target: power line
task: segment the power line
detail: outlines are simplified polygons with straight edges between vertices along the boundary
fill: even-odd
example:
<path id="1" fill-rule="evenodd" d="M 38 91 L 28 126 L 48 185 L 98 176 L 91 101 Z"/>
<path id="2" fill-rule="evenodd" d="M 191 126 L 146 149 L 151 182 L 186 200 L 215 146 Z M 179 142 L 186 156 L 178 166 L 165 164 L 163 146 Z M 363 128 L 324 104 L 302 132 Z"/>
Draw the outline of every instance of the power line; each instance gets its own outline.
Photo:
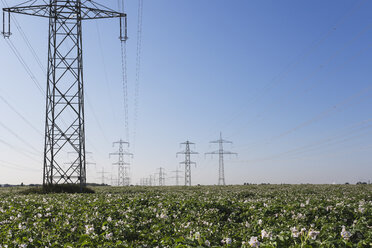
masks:
<path id="1" fill-rule="evenodd" d="M 33 151 L 34 149 L 35 155 L 39 155 L 40 151 L 34 147 L 34 146 L 29 143 L 24 139 L 16 133 L 3 123 L 0 120 L 0 126 L 1 126 L 15 137 L 28 147 L 30 147 Z"/>
<path id="2" fill-rule="evenodd" d="M 106 64 L 103 50 L 102 45 L 101 33 L 99 27 L 98 22 L 96 22 L 97 35 L 98 39 L 98 43 L 99 45 L 101 58 L 104 75 L 105 82 L 109 99 L 108 98 L 111 108 L 112 115 L 115 122 L 115 117 L 116 117 L 114 109 L 114 105 L 112 101 L 113 99 L 111 92 L 110 82 L 109 79 L 107 71 L 107 66 Z M 120 8 L 119 11 L 121 11 Z"/>
<path id="3" fill-rule="evenodd" d="M 372 28 L 372 25 L 368 25 L 355 36 L 348 41 L 344 46 L 333 53 L 327 58 L 326 62 L 319 66 L 314 69 L 310 74 L 306 76 L 297 83 L 295 88 L 290 90 L 283 95 L 278 99 L 274 101 L 270 104 L 266 106 L 262 112 L 255 117 L 262 117 L 264 113 L 268 111 L 271 107 L 276 105 L 280 102 L 282 102 L 286 99 L 289 99 L 289 96 L 295 93 L 299 86 L 303 84 L 308 81 L 316 75 L 316 73 L 324 69 L 324 67 L 328 65 L 343 51 L 352 44 L 365 33 Z M 334 73 L 342 69 L 342 66 L 344 66 L 353 59 L 362 54 L 366 49 L 365 47 L 358 52 L 356 56 L 352 57 L 345 62 L 340 66 L 333 71 Z M 243 129 L 248 127 L 246 122 L 243 128 L 237 130 L 231 137 L 235 136 L 241 133 Z M 304 93 L 309 92 L 319 81 L 316 81 L 309 86 L 311 87 L 301 92 Z M 368 45 L 367 49 L 370 49 L 371 45 Z M 302 94 L 297 94 L 296 97 L 298 97 Z M 252 123 L 252 120 L 249 121 Z"/>
<path id="4" fill-rule="evenodd" d="M 128 96 L 128 90 L 127 71 L 127 60 L 126 43 L 126 39 L 121 42 L 121 52 L 122 60 L 121 58 L 122 66 L 122 74 L 123 94 L 124 114 L 124 123 L 126 139 L 129 140 L 129 123 Z"/>
<path id="5" fill-rule="evenodd" d="M 27 157 L 35 162 L 39 163 L 41 162 L 37 160 L 33 157 L 30 155 L 32 155 L 36 156 L 35 155 L 29 151 L 25 150 L 26 149 L 19 148 L 0 138 L 0 143 L 4 144 L 5 145 L 13 150 L 18 153 L 20 153 Z"/>
<path id="6" fill-rule="evenodd" d="M 27 167 L 21 165 L 6 161 L 2 160 L 0 160 L 0 166 L 3 167 L 14 170 L 20 170 L 24 171 L 22 170 L 35 171 L 39 171 L 37 172 L 41 171 L 39 169 L 35 169 Z"/>
<path id="7" fill-rule="evenodd" d="M 337 104 L 330 107 L 326 110 L 322 112 L 310 119 L 306 121 L 301 123 L 293 128 L 290 129 L 276 136 L 271 138 L 271 140 L 278 139 L 290 134 L 295 131 L 296 131 L 313 123 L 329 116 L 335 112 L 340 111 L 343 107 L 347 107 L 349 105 L 355 100 L 359 98 L 372 90 L 372 85 L 366 87 L 350 96 Z"/>
<path id="8" fill-rule="evenodd" d="M 5 39 L 6 42 L 11 49 L 14 54 L 17 58 L 26 72 L 29 76 L 43 97 L 45 97 L 45 92 L 36 78 L 27 64 L 23 58 L 20 53 L 14 45 L 12 41 L 9 39 Z"/>
<path id="9" fill-rule="evenodd" d="M 10 15 L 17 29 L 21 35 L 24 41 L 31 52 L 43 74 L 47 73 L 46 72 L 46 70 L 36 52 L 30 42 L 27 36 L 20 25 L 19 24 L 16 17 L 14 15 Z M 4 0 L 0 0 L 3 2 L 4 6 L 8 6 L 7 2 Z"/>
<path id="10" fill-rule="evenodd" d="M 141 63 L 142 43 L 142 39 L 143 7 L 143 0 L 138 0 L 138 13 L 137 34 L 137 39 L 136 60 L 136 79 L 135 84 L 134 105 L 134 119 L 133 140 L 133 146 L 135 150 L 136 140 L 136 135 L 137 129 L 139 108 L 140 86 L 140 79 Z"/>
<path id="11" fill-rule="evenodd" d="M 41 135 L 43 135 L 43 133 L 39 130 L 29 121 L 28 120 L 25 116 L 18 111 L 17 111 L 15 107 L 10 104 L 4 97 L 0 95 L 0 99 L 15 113 L 27 124 L 37 133 Z"/>
<path id="12" fill-rule="evenodd" d="M 91 103 L 88 97 L 86 95 L 86 99 L 89 107 L 93 115 L 95 121 L 98 127 L 101 132 L 102 135 L 106 142 L 107 143 L 109 143 L 109 141 L 101 124 L 98 117 L 97 116 Z"/>
<path id="13" fill-rule="evenodd" d="M 303 50 L 303 51 L 300 55 L 296 57 L 296 59 L 287 65 L 283 71 L 282 71 L 276 76 L 267 84 L 264 87 L 262 92 L 249 100 L 249 102 L 251 105 L 268 92 L 277 84 L 283 80 L 292 70 L 304 60 L 312 54 L 314 50 L 320 46 L 323 43 L 336 31 L 338 27 L 342 25 L 362 7 L 368 0 L 362 0 L 357 3 L 336 22 L 336 24 L 329 28 L 327 32 L 318 39 L 313 41 L 311 45 L 307 48 Z M 225 127 L 232 123 L 235 119 L 240 117 L 245 110 L 244 108 L 231 118 L 226 121 L 221 127 Z"/>
<path id="14" fill-rule="evenodd" d="M 121 33 L 119 39 L 120 37 L 121 43 L 121 53 L 122 75 L 122 81 L 123 95 L 124 117 L 124 128 L 125 132 L 126 140 L 130 141 L 129 128 L 129 122 L 128 91 L 127 69 L 127 53 L 126 42 L 128 38 L 126 31 L 124 35 Z M 119 11 L 125 12 L 124 11 L 124 0 L 118 0 L 118 5 Z M 125 23 L 125 30 L 127 29 L 126 22 Z M 120 25 L 122 25 L 122 23 L 120 20 Z"/>
<path id="15" fill-rule="evenodd" d="M 329 136 L 319 140 L 306 145 L 303 145 L 299 147 L 295 148 L 273 155 L 267 157 L 244 161 L 249 163 L 262 161 L 268 161 L 280 158 L 287 155 L 296 155 L 310 151 L 315 148 L 324 145 L 328 147 L 332 145 L 340 144 L 353 139 L 360 136 L 360 135 L 347 138 L 349 135 L 365 130 L 372 128 L 372 125 L 364 126 L 372 121 L 372 119 L 368 119 L 361 122 L 359 122 L 347 128 L 342 129 L 335 134 Z"/>

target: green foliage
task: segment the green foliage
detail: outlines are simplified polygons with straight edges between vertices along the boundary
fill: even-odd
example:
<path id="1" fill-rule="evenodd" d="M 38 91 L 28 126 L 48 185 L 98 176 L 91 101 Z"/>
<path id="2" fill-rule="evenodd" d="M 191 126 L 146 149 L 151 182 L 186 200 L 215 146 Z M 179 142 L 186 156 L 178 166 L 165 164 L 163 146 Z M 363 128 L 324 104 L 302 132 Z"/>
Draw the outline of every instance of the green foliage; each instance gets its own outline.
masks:
<path id="1" fill-rule="evenodd" d="M 95 187 L 96 194 L 63 194 L 51 193 L 45 194 L 21 193 L 23 189 L 16 190 L 0 189 L 0 247 L 69 247 L 252 247 L 253 243 L 262 248 L 283 247 L 303 248 L 320 247 L 372 247 L 372 185 L 299 185 L 295 186 L 285 185 L 248 185 L 250 186 L 199 187 Z M 66 192 L 69 187 L 57 191 Z"/>
<path id="2" fill-rule="evenodd" d="M 87 187 L 82 187 L 81 189 L 80 185 L 72 184 L 62 184 L 60 185 L 48 185 L 37 187 L 30 187 L 24 190 L 20 191 L 21 194 L 41 194 L 60 193 L 92 193 L 96 192 L 92 189 Z"/>

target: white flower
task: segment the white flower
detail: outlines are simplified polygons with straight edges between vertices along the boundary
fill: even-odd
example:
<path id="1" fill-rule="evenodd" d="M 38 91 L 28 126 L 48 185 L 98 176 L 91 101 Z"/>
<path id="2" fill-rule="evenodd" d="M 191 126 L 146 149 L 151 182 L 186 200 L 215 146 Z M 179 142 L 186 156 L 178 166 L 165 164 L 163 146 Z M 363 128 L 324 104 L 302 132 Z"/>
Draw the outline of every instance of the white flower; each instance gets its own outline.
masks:
<path id="1" fill-rule="evenodd" d="M 105 235 L 106 240 L 107 239 L 111 239 L 113 235 L 113 233 L 109 233 Z"/>
<path id="2" fill-rule="evenodd" d="M 86 234 L 90 234 L 94 232 L 94 228 L 93 225 L 85 225 L 86 233 Z"/>
<path id="3" fill-rule="evenodd" d="M 22 223 L 19 223 L 18 228 L 18 229 L 22 230 L 26 229 L 26 226 L 22 225 Z"/>
<path id="4" fill-rule="evenodd" d="M 346 240 L 347 240 L 351 237 L 351 233 L 347 231 L 346 232 L 345 226 L 342 226 L 341 236 Z"/>
<path id="5" fill-rule="evenodd" d="M 210 243 L 207 239 L 205 242 L 206 247 L 207 246 L 210 247 Z"/>
<path id="6" fill-rule="evenodd" d="M 272 234 L 270 232 L 266 232 L 264 229 L 261 231 L 261 235 L 262 239 L 267 238 L 271 238 Z"/>
<path id="7" fill-rule="evenodd" d="M 292 237 L 296 237 L 295 238 L 299 237 L 300 233 L 297 229 L 298 228 L 294 227 L 290 229 L 292 233 Z"/>
<path id="8" fill-rule="evenodd" d="M 360 206 L 358 209 L 358 210 L 360 213 L 364 213 L 365 210 L 366 209 Z"/>
<path id="9" fill-rule="evenodd" d="M 112 218 L 110 217 L 108 217 L 107 221 L 110 222 L 112 221 Z"/>
<path id="10" fill-rule="evenodd" d="M 262 220 L 260 218 L 258 221 L 259 226 L 260 225 L 262 224 Z"/>
<path id="11" fill-rule="evenodd" d="M 232 241 L 231 238 L 225 238 L 221 240 L 221 243 L 223 244 L 227 243 L 225 244 L 231 244 Z"/>
<path id="12" fill-rule="evenodd" d="M 258 237 L 251 237 L 250 242 L 249 240 L 249 245 L 252 247 L 259 247 L 260 243 L 257 238 Z"/>
<path id="13" fill-rule="evenodd" d="M 230 238 L 226 238 L 226 242 L 227 244 L 231 244 L 232 243 L 232 239 Z"/>
<path id="14" fill-rule="evenodd" d="M 308 234 L 310 238 L 312 238 L 313 240 L 317 239 L 315 238 L 321 233 L 318 231 L 310 230 Z"/>

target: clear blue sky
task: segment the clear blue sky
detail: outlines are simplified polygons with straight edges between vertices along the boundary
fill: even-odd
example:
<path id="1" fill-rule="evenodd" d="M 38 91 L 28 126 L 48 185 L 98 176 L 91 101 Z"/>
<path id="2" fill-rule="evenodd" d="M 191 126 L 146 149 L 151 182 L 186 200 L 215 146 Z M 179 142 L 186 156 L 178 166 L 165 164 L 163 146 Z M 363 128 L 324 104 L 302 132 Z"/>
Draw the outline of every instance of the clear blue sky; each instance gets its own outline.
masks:
<path id="1" fill-rule="evenodd" d="M 130 151 L 135 154 L 132 164 L 133 183 L 156 172 L 156 167 L 165 167 L 169 177 L 183 158 L 176 158 L 176 152 L 183 149 L 178 144 L 188 139 L 196 143 L 194 150 L 201 154 L 194 157 L 197 167 L 192 168 L 192 184 L 216 184 L 218 177 L 218 157 L 205 158 L 203 153 L 218 149 L 207 142 L 217 139 L 220 131 L 227 140 L 234 141 L 225 149 L 239 153 L 238 157 L 226 157 L 225 164 L 226 183 L 230 184 L 267 182 L 272 183 L 337 183 L 367 181 L 372 178 L 372 5 L 372 1 L 328 0 L 296 1 L 292 0 L 274 1 L 223 0 L 207 1 L 194 0 L 184 1 L 161 0 L 155 1 L 144 0 L 138 123 L 134 125 L 134 95 L 137 36 L 137 0 L 126 1 L 129 24 L 128 57 Z M 87 150 L 91 151 L 90 160 L 96 164 L 88 167 L 88 181 L 100 182 L 97 172 L 104 168 L 116 176 L 117 168 L 111 165 L 114 159 L 109 159 L 108 153 L 115 151 L 111 143 L 124 137 L 124 120 L 120 49 L 118 20 L 86 21 L 83 26 L 86 109 Z M 44 99 L 5 41 L 0 38 L 0 95 L 27 119 L 28 124 L 14 112 L 4 100 L 0 99 L 0 183 L 41 183 L 44 120 L 45 112 Z M 17 15 L 18 21 L 44 65 L 47 60 L 47 19 Z M 40 69 L 17 28 L 13 22 L 11 39 L 43 88 L 46 81 L 45 73 Z M 109 1 L 108 6 L 117 9 L 117 1 Z M 11 6 L 22 1 L 8 1 Z M 175 183 L 170 178 L 166 184 Z"/>

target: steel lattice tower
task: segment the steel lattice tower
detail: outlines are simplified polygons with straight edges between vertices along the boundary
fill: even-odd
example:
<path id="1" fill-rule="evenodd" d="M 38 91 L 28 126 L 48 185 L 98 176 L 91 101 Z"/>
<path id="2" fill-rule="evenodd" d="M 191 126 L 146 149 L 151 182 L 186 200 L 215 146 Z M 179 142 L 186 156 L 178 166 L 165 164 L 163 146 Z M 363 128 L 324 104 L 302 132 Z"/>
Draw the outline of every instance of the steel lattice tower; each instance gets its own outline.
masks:
<path id="1" fill-rule="evenodd" d="M 179 163 L 185 165 L 185 186 L 191 186 L 191 164 L 194 164 L 196 167 L 196 163 L 191 161 L 191 155 L 193 154 L 197 154 L 199 153 L 195 152 L 190 149 L 190 145 L 194 145 L 195 144 L 189 141 L 187 141 L 180 144 L 186 146 L 184 151 L 178 152 L 177 155 L 182 154 L 186 155 L 185 156 L 185 161 Z"/>
<path id="2" fill-rule="evenodd" d="M 174 171 L 170 171 L 176 174 L 174 177 L 170 177 L 173 178 L 177 179 L 176 180 L 176 186 L 179 186 L 179 179 L 183 177 L 178 174 L 183 171 L 177 170 Z"/>
<path id="3" fill-rule="evenodd" d="M 108 174 L 110 172 L 105 172 L 103 167 L 102 170 L 103 171 L 97 172 L 97 174 L 101 174 L 101 177 L 97 178 L 103 180 L 101 181 L 102 183 L 100 184 L 104 185 L 105 183 L 105 174 Z"/>
<path id="4" fill-rule="evenodd" d="M 85 140 L 84 97 L 83 70 L 82 25 L 83 20 L 110 18 L 120 18 L 120 39 L 124 42 L 127 38 L 126 25 L 126 14 L 117 12 L 90 0 L 33 0 L 16 6 L 3 9 L 3 36 L 7 38 L 11 35 L 10 31 L 10 13 L 15 13 L 48 18 L 49 24 L 48 67 L 47 72 L 46 105 L 43 184 L 44 185 L 73 183 L 82 186 L 86 185 L 86 163 Z M 76 152 L 76 155 L 68 166 L 64 167 L 63 150 Z M 5 18 L 6 12 L 9 16 Z"/>
<path id="5" fill-rule="evenodd" d="M 124 150 L 124 146 L 122 145 L 126 144 L 129 148 L 129 143 L 124 141 L 120 139 L 120 140 L 116 142 L 112 142 L 114 147 L 118 143 L 119 147 L 118 151 L 114 153 L 110 153 L 109 156 L 115 155 L 118 156 L 118 162 L 112 164 L 118 166 L 118 186 L 129 186 L 130 184 L 130 176 L 129 172 L 130 166 L 129 168 L 130 163 L 126 162 L 125 161 L 125 156 L 132 156 L 133 158 L 133 154 L 128 152 Z"/>
<path id="6" fill-rule="evenodd" d="M 161 167 L 157 169 L 159 170 L 158 176 L 159 174 L 158 180 L 159 186 L 165 186 L 165 179 L 166 173 L 164 172 L 164 168 Z"/>
<path id="7" fill-rule="evenodd" d="M 219 155 L 219 172 L 218 185 L 225 185 L 224 165 L 224 156 L 225 154 L 234 155 L 232 154 L 237 155 L 237 153 L 230 152 L 223 149 L 223 144 L 226 143 L 232 143 L 231 141 L 223 140 L 222 137 L 222 133 L 220 133 L 220 139 L 215 141 L 211 141 L 210 143 L 218 143 L 219 145 L 219 150 L 213 152 L 205 153 L 205 155 L 210 154 L 212 155 L 217 154 Z"/>

